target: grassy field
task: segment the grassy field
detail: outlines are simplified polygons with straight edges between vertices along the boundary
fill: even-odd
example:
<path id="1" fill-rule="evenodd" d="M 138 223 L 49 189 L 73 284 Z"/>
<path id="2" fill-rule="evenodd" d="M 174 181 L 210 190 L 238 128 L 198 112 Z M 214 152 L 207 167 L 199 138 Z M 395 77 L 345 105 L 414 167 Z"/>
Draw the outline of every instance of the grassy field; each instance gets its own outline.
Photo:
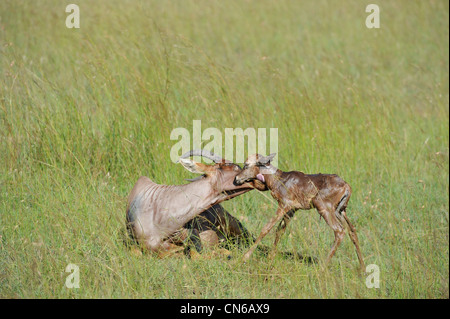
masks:
<path id="1" fill-rule="evenodd" d="M 72 1 L 80 6 L 81 28 L 67 29 L 65 3 L 58 1 L 31 1 L 1 0 L 0 5 L 0 298 L 449 298 L 449 7 L 447 1 L 379 1 L 381 29 L 367 29 L 364 1 Z M 352 243 L 347 236 L 328 269 L 277 256 L 272 262 L 258 253 L 246 264 L 239 263 L 244 251 L 232 249 L 233 259 L 209 258 L 190 260 L 183 258 L 159 259 L 151 255 L 135 256 L 123 244 L 126 197 L 139 176 L 144 175 L 161 184 L 179 184 L 194 176 L 170 160 L 171 131 L 178 126 L 192 130 L 193 120 L 202 120 L 202 128 L 278 128 L 278 164 L 281 169 L 340 174 L 354 189 L 347 213 L 356 226 L 366 264 L 376 264 L 380 270 L 380 288 L 366 288 L 365 277 L 357 274 L 358 261 Z M 298 251 L 324 260 L 333 241 L 333 233 L 315 211 L 298 211 L 280 244 L 280 250 Z M 269 194 L 252 191 L 223 205 L 243 222 L 256 235 L 277 209 Z M 80 266 L 80 289 L 67 289 L 65 267 L 71 263 Z M 272 232 L 263 242 L 270 245 L 274 237 Z"/>

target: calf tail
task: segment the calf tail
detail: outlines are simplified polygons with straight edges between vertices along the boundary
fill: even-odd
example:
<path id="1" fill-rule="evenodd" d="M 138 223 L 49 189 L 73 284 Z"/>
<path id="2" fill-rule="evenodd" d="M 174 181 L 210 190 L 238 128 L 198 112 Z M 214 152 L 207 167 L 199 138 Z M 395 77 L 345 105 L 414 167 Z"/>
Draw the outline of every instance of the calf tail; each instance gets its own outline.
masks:
<path id="1" fill-rule="evenodd" d="M 347 190 L 346 192 L 339 202 L 336 209 L 335 213 L 338 214 L 340 214 L 344 209 L 345 211 L 347 204 L 349 195 Z"/>
<path id="2" fill-rule="evenodd" d="M 351 227 L 347 220 L 346 213 L 345 215 L 345 210 L 347 207 L 347 203 L 348 203 L 351 192 L 350 188 L 347 188 L 343 196 L 340 200 L 337 206 L 335 211 L 335 215 L 342 225 L 346 226 Z"/>
<path id="3" fill-rule="evenodd" d="M 351 192 L 352 194 L 350 187 L 347 187 L 344 194 L 338 204 L 334 213 L 336 217 L 343 227 L 352 229 L 352 225 L 349 221 L 345 213 L 345 209 L 347 208 L 347 204 L 350 198 Z"/>

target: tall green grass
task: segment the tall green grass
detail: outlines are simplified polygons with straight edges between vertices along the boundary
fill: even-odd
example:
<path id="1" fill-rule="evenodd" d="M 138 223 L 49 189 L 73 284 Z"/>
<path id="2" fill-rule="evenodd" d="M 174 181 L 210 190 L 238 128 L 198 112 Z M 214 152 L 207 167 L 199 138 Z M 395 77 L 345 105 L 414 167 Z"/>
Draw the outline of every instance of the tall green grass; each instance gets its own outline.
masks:
<path id="1" fill-rule="evenodd" d="M 0 186 L 0 297 L 41 298 L 128 297 L 169 298 L 449 298 L 449 246 L 449 160 L 448 3 L 444 1 L 378 1 L 381 11 L 381 29 L 366 29 L 365 3 L 354 1 L 93 1 L 77 0 L 81 13 L 81 29 L 65 28 L 65 4 L 55 1 L 0 1 Z M 356 255 L 349 239 L 345 239 L 328 269 L 277 256 L 273 262 L 258 254 L 247 264 L 240 264 L 241 250 L 232 251 L 234 259 L 158 259 L 151 255 L 136 257 L 123 244 L 126 197 L 140 174 L 162 184 L 180 184 L 191 175 L 170 161 L 170 132 L 178 126 L 191 130 L 193 119 L 202 120 L 202 127 L 278 128 L 280 169 L 340 174 L 354 190 L 347 213 L 356 226 L 366 264 L 377 264 L 380 269 L 380 288 L 367 289 L 364 276 L 358 276 Z M 280 250 L 298 251 L 324 260 L 333 240 L 333 233 L 314 211 L 298 212 L 280 244 Z M 223 204 L 256 235 L 277 208 L 269 194 L 254 191 Z M 64 284 L 68 274 L 64 271 L 69 262 L 80 266 L 80 289 L 67 289 Z M 270 245 L 274 237 L 269 235 L 264 243 Z"/>

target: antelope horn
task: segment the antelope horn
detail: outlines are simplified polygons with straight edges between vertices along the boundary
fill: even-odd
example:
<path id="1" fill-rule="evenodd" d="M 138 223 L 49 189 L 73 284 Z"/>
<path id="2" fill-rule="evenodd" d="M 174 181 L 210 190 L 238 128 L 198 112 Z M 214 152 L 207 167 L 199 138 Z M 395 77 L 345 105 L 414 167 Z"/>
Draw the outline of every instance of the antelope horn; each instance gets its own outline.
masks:
<path id="1" fill-rule="evenodd" d="M 201 149 L 203 150 L 192 150 L 182 155 L 181 158 L 185 158 L 195 156 L 200 156 L 205 157 L 213 161 L 215 162 L 213 163 L 231 163 L 231 162 L 207 150 Z"/>

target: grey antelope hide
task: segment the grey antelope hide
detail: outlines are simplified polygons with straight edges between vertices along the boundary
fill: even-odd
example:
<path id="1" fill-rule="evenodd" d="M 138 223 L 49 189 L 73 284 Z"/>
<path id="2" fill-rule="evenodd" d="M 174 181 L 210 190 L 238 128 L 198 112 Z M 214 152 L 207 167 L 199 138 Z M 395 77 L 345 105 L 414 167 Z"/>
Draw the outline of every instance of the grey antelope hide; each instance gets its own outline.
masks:
<path id="1" fill-rule="evenodd" d="M 128 231 L 132 237 L 147 250 L 160 254 L 164 254 L 179 248 L 177 245 L 191 241 L 195 243 L 197 250 L 202 249 L 199 242 L 186 227 L 193 218 L 206 211 L 213 206 L 247 192 L 257 187 L 264 189 L 264 184 L 258 181 L 234 186 L 234 178 L 242 171 L 239 166 L 212 153 L 204 150 L 195 150 L 187 153 L 180 157 L 179 163 L 190 172 L 202 175 L 188 184 L 178 185 L 160 185 L 143 176 L 139 178 L 129 195 L 126 215 Z M 202 156 L 213 160 L 214 164 L 209 165 L 196 162 L 190 159 L 191 156 Z M 226 214 L 219 209 L 219 217 Z M 191 229 L 196 227 L 195 223 L 191 225 Z M 237 220 L 233 219 L 235 223 L 241 224 Z"/>
<path id="2" fill-rule="evenodd" d="M 335 240 L 327 259 L 327 263 L 331 260 L 344 236 L 347 227 L 350 237 L 355 247 L 361 268 L 365 272 L 365 268 L 355 228 L 351 223 L 346 213 L 347 204 L 351 195 L 351 188 L 345 181 L 335 174 L 306 174 L 296 171 L 284 172 L 273 166 L 270 162 L 276 154 L 274 153 L 268 156 L 257 154 L 249 156 L 245 163 L 243 170 L 235 177 L 235 185 L 243 185 L 254 180 L 258 180 L 264 183 L 271 192 L 272 197 L 277 200 L 278 204 L 276 215 L 264 227 L 253 245 L 244 256 L 244 260 L 248 260 L 256 247 L 279 220 L 280 222 L 277 230 L 273 249 L 271 253 L 272 258 L 276 252 L 276 247 L 290 220 L 297 210 L 308 210 L 314 207 L 334 232 Z"/>

